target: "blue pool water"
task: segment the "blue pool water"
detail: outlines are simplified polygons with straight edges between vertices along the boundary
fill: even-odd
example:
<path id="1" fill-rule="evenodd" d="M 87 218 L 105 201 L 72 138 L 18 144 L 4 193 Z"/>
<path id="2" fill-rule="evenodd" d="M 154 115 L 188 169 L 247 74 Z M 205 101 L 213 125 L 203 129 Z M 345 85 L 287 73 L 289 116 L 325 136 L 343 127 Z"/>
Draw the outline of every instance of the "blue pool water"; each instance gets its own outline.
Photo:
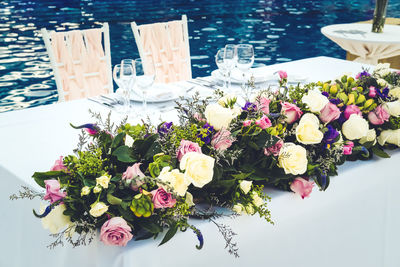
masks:
<path id="1" fill-rule="evenodd" d="M 41 28 L 60 30 L 97 27 L 100 22 L 109 22 L 110 28 L 112 63 L 117 64 L 122 58 L 137 58 L 138 53 L 129 24 L 133 20 L 140 24 L 165 21 L 180 18 L 181 14 L 187 14 L 189 21 L 190 47 L 192 59 L 193 77 L 208 75 L 215 67 L 214 56 L 218 48 L 222 47 L 227 43 L 251 43 L 255 48 L 257 61 L 266 65 L 320 55 L 344 58 L 345 54 L 342 49 L 326 38 L 320 32 L 320 28 L 326 25 L 338 23 L 346 23 L 371 19 L 376 0 L 322 0 L 318 1 L 302 0 L 186 0 L 45 0 L 0 0 L 0 112 L 8 111 L 50 103 L 57 101 L 56 86 L 52 76 L 48 58 L 39 32 Z M 400 17 L 400 0 L 389 0 L 388 15 L 390 17 Z"/>

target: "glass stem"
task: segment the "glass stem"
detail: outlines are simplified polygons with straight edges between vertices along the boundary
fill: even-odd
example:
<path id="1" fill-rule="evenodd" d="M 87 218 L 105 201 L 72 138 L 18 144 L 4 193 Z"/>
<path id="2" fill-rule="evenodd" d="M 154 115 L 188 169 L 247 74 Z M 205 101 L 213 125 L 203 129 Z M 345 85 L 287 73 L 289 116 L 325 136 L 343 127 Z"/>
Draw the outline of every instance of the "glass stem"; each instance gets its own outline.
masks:
<path id="1" fill-rule="evenodd" d="M 147 92 L 143 91 L 143 110 L 144 114 L 147 114 Z"/>
<path id="2" fill-rule="evenodd" d="M 231 86 L 231 70 L 229 70 L 228 75 L 228 87 L 230 90 Z"/>

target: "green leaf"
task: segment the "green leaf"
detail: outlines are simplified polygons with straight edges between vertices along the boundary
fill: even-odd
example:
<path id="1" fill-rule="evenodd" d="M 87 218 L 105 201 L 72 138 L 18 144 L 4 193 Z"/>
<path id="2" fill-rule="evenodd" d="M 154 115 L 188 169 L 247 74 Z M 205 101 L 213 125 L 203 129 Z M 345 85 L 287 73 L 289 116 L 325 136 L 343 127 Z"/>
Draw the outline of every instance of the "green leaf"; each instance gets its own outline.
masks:
<path id="1" fill-rule="evenodd" d="M 118 147 L 112 154 L 114 156 L 116 156 L 119 161 L 127 163 L 131 163 L 136 162 L 136 160 L 133 156 L 131 150 L 128 146 L 123 145 L 123 146 Z"/>
<path id="2" fill-rule="evenodd" d="M 156 234 L 162 232 L 163 228 L 158 225 L 153 222 L 152 222 L 149 220 L 140 220 L 138 224 L 144 229 L 151 233 Z"/>
<path id="3" fill-rule="evenodd" d="M 165 235 L 163 239 L 159 245 L 160 246 L 164 244 L 170 240 L 176 233 L 178 228 L 177 224 L 176 223 L 172 225 L 171 225 L 169 229 Z"/>
<path id="4" fill-rule="evenodd" d="M 122 179 L 122 175 L 121 174 L 117 174 L 113 177 L 112 177 L 110 181 L 114 182 L 118 182 Z"/>
<path id="5" fill-rule="evenodd" d="M 107 199 L 108 203 L 110 203 L 112 205 L 120 205 L 122 203 L 122 199 L 116 197 L 109 193 L 108 195 L 107 193 Z"/>
<path id="6" fill-rule="evenodd" d="M 66 183 L 66 182 L 68 175 L 68 174 L 63 171 L 50 171 L 46 172 L 35 172 L 32 177 L 38 185 L 44 188 L 45 188 L 45 185 L 44 180 L 55 179 L 60 179 L 61 183 Z"/>
<path id="7" fill-rule="evenodd" d="M 243 180 L 245 179 L 254 173 L 254 171 L 249 173 L 243 173 L 235 174 L 231 175 L 236 179 L 239 180 Z"/>
<path id="8" fill-rule="evenodd" d="M 375 147 L 372 147 L 372 152 L 376 155 L 382 158 L 390 158 L 390 155 L 388 154 L 384 151 L 378 147 L 377 146 L 373 146 Z"/>
<path id="9" fill-rule="evenodd" d="M 124 137 L 125 137 L 126 133 L 124 132 L 119 133 L 114 139 L 113 139 L 111 147 L 114 148 L 115 148 L 121 145 Z"/>

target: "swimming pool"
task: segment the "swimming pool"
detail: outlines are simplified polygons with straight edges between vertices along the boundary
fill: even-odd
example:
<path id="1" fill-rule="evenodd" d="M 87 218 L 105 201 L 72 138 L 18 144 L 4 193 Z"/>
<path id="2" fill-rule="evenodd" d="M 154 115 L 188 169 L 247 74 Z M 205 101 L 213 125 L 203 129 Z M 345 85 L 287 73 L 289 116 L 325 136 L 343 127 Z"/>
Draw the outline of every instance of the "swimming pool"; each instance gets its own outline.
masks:
<path id="1" fill-rule="evenodd" d="M 129 23 L 135 21 L 140 24 L 177 19 L 183 14 L 187 14 L 189 21 L 190 47 L 192 59 L 193 77 L 208 75 L 215 67 L 214 56 L 218 48 L 222 47 L 227 43 L 251 43 L 255 48 L 257 63 L 271 64 L 320 55 L 345 58 L 344 51 L 320 33 L 320 28 L 326 25 L 338 23 L 346 23 L 371 19 L 375 0 L 336 1 L 328 0 L 315 1 L 307 0 L 222 0 L 218 1 L 206 0 L 138 0 L 134 1 L 122 0 L 8 0 L 0 1 L 0 112 L 47 104 L 57 101 L 57 93 L 46 51 L 38 30 L 44 27 L 48 29 L 65 30 L 96 27 L 102 22 L 109 22 L 110 26 L 111 52 L 113 65 L 118 63 L 122 58 L 137 58 L 138 54 Z M 390 0 L 387 17 L 400 17 L 400 0 Z"/>

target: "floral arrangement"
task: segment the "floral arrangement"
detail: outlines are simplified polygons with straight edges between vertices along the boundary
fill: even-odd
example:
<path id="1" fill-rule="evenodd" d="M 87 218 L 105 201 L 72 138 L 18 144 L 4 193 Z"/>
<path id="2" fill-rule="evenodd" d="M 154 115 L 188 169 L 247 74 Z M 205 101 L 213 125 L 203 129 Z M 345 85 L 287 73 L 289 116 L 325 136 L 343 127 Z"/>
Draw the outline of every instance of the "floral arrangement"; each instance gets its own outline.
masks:
<path id="1" fill-rule="evenodd" d="M 348 160 L 369 159 L 374 155 L 385 158 L 390 156 L 383 149 L 400 147 L 400 73 L 390 71 L 387 65 L 378 65 L 372 74 L 364 70 L 354 78 L 345 75 L 335 80 L 287 87 L 287 73 L 280 71 L 280 88 L 274 92 L 270 90 L 262 91 L 251 101 L 239 107 L 236 96 L 217 91 L 215 98 L 200 99 L 198 95 L 177 102 L 180 123 L 164 122 L 156 127 L 148 123 L 132 125 L 124 121 L 119 125 L 112 124 L 109 116 L 105 120 L 98 114 L 91 112 L 97 123 L 71 127 L 82 129 L 79 143 L 74 155 L 60 157 L 50 171 L 34 173 L 33 177 L 38 185 L 46 189 L 46 194 L 34 192 L 27 188 L 18 195 L 12 195 L 12 199 L 40 196 L 50 204 L 34 214 L 42 220 L 43 226 L 51 231 L 56 239 L 50 248 L 62 243 L 64 238 L 74 246 L 89 243 L 99 228 L 101 241 L 108 245 L 124 246 L 132 239 L 138 240 L 156 237 L 163 233 L 162 245 L 169 240 L 179 231 L 193 230 L 199 241 L 199 250 L 203 245 L 203 237 L 200 230 L 188 222 L 190 217 L 210 220 L 216 225 L 226 241 L 229 252 L 238 257 L 238 250 L 232 238 L 235 234 L 228 226 L 217 223 L 216 218 L 223 216 L 235 217 L 240 214 L 258 215 L 273 224 L 267 204 L 270 199 L 263 191 L 264 185 L 294 192 L 304 198 L 310 195 L 315 184 L 322 190 L 327 190 L 331 176 L 337 175 L 337 166 Z M 218 213 L 213 206 L 222 206 L 233 211 Z"/>

